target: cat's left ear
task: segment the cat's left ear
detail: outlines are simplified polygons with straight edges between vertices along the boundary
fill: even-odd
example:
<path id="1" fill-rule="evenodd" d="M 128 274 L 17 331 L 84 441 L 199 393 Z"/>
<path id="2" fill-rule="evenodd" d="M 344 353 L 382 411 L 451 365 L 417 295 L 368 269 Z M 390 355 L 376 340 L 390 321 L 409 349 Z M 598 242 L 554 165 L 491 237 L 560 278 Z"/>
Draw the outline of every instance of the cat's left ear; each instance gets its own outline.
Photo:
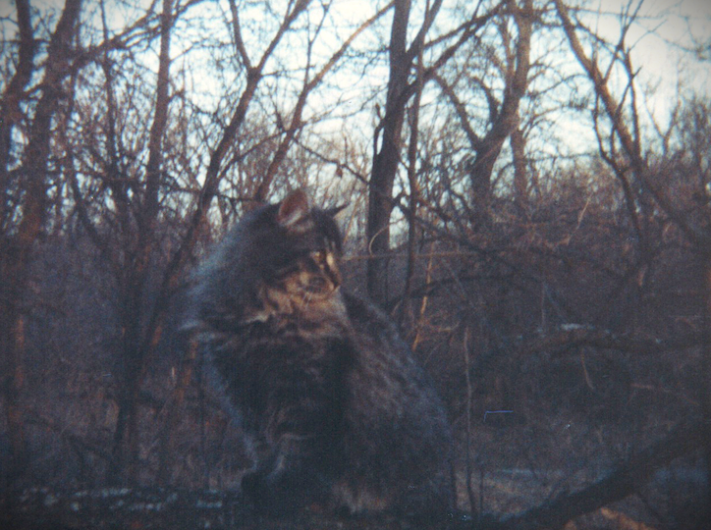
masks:
<path id="1" fill-rule="evenodd" d="M 329 216 L 333 218 L 335 218 L 350 204 L 348 203 L 344 203 L 344 204 L 331 208 L 325 210 L 324 212 Z"/>
<path id="2" fill-rule="evenodd" d="M 277 221 L 283 226 L 287 228 L 292 227 L 308 217 L 310 210 L 309 198 L 303 190 L 299 189 L 289 194 L 281 203 L 277 216 Z"/>

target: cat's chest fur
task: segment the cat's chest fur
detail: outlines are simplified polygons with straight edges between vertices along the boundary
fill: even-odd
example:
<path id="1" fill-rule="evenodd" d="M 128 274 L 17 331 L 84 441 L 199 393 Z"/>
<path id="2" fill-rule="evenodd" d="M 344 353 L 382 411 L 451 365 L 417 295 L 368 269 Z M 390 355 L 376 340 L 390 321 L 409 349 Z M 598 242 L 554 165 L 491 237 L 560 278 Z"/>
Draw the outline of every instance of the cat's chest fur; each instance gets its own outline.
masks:
<path id="1" fill-rule="evenodd" d="M 333 415 L 339 405 L 333 397 L 342 391 L 356 350 L 342 299 L 334 296 L 332 300 L 324 301 L 295 312 L 270 314 L 264 311 L 256 313 L 231 330 L 224 333 L 219 347 L 212 351 L 212 361 L 235 406 L 249 423 L 258 424 L 272 421 L 268 411 L 279 409 L 282 416 L 290 411 L 297 416 L 303 416 L 306 400 L 312 414 Z M 263 431 L 268 426 L 261 425 Z"/>

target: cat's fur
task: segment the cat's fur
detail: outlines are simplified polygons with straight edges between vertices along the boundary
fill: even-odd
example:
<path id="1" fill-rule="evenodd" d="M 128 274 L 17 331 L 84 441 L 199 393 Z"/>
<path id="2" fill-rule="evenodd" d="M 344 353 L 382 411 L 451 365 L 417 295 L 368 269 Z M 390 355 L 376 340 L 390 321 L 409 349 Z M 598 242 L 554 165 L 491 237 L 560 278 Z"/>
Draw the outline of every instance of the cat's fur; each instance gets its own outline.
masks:
<path id="1" fill-rule="evenodd" d="M 242 489 L 262 512 L 283 514 L 313 503 L 354 514 L 393 511 L 405 514 L 443 513 L 453 507 L 450 430 L 441 401 L 427 376 L 388 318 L 371 304 L 342 291 L 339 267 L 341 237 L 331 212 L 309 207 L 307 195 L 297 190 L 278 205 L 267 205 L 245 216 L 197 272 L 191 325 L 208 355 L 223 390 L 246 432 L 255 439 L 256 468 L 242 479 Z"/>

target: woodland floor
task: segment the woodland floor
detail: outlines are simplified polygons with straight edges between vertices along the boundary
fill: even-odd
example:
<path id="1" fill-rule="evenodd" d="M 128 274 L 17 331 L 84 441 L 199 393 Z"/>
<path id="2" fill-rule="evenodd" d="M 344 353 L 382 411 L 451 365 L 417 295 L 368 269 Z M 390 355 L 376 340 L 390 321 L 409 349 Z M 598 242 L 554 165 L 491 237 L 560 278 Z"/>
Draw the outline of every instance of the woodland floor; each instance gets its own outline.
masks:
<path id="1" fill-rule="evenodd" d="M 490 520 L 488 525 L 476 523 L 463 512 L 441 521 L 423 523 L 389 517 L 369 518 L 335 517 L 327 515 L 314 508 L 288 520 L 258 517 L 247 508 L 238 494 L 222 491 L 203 491 L 154 488 L 112 488 L 60 492 L 42 488 L 30 488 L 18 494 L 0 498 L 0 530 L 196 530 L 200 529 L 299 530 L 307 529 L 372 530 L 446 529 L 455 530 L 490 528 L 494 529 L 515 528 Z M 564 530 L 703 530 L 711 527 L 698 518 L 704 507 L 699 505 L 700 499 L 692 503 L 693 492 L 700 489 L 695 470 L 682 469 L 683 480 L 674 483 L 674 491 L 669 490 L 668 471 L 657 476 L 643 492 L 596 510 L 564 525 Z M 536 497 L 535 479 L 524 474 L 508 471 L 498 473 L 485 480 L 489 497 L 488 508 L 499 514 L 513 515 L 547 502 Z M 523 526 L 527 528 L 546 528 L 546 525 Z"/>

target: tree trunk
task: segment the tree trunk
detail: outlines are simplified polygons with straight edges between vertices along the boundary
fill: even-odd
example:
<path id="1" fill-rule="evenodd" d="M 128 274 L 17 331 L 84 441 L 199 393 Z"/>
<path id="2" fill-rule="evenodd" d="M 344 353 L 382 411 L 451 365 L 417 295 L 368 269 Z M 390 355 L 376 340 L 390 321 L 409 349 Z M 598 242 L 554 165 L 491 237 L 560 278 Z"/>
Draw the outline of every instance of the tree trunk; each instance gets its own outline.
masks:
<path id="1" fill-rule="evenodd" d="M 521 212 L 525 211 L 525 208 L 528 201 L 528 182 L 526 166 L 525 149 L 525 138 L 522 130 L 518 128 L 512 132 L 510 140 L 512 152 L 514 168 L 514 199 L 516 205 Z"/>
<path id="2" fill-rule="evenodd" d="M 499 109 L 492 113 L 495 117 L 489 130 L 476 147 L 477 152 L 469 172 L 472 188 L 473 202 L 479 215 L 483 218 L 487 217 L 493 169 L 507 137 L 516 131 L 518 126 L 520 102 L 526 92 L 530 62 L 530 53 L 532 30 L 534 15 L 532 0 L 524 0 L 519 8 L 514 1 L 510 2 L 518 32 L 515 54 L 509 61 L 505 77 L 506 85 L 504 91 L 504 98 Z"/>
<path id="3" fill-rule="evenodd" d="M 128 263 L 121 314 L 121 324 L 123 336 L 122 360 L 123 368 L 117 425 L 114 435 L 111 464 L 109 468 L 109 482 L 116 484 L 125 481 L 131 484 L 137 483 L 139 467 L 139 393 L 147 362 L 157 341 L 154 335 L 159 329 L 145 324 L 144 294 L 150 271 L 159 205 L 159 195 L 162 166 L 162 147 L 167 121 L 169 100 L 170 43 L 173 22 L 172 9 L 172 0 L 163 0 L 161 19 L 161 37 L 153 121 L 150 130 L 148 150 L 149 154 L 145 176 L 146 184 L 137 218 L 138 231 L 136 249 Z M 124 230 L 128 232 L 131 228 L 125 225 Z"/>
<path id="4" fill-rule="evenodd" d="M 402 141 L 401 136 L 405 113 L 405 102 L 403 95 L 407 87 L 412 58 L 407 55 L 406 38 L 411 4 L 411 0 L 397 0 L 395 4 L 389 52 L 390 68 L 385 114 L 380 125 L 381 145 L 374 158 L 369 187 L 369 197 L 367 227 L 366 231 L 369 251 L 372 255 L 367 268 L 367 286 L 369 295 L 374 302 L 383 306 L 388 298 L 388 253 L 390 249 L 390 232 L 389 225 L 392 208 L 391 201 L 394 181 L 399 161 Z"/>
<path id="5" fill-rule="evenodd" d="M 19 47 L 16 71 L 2 95 L 0 106 L 2 117 L 0 121 L 0 226 L 4 226 L 9 213 L 8 209 L 9 203 L 6 195 L 8 188 L 8 175 L 12 145 L 12 133 L 15 126 L 21 120 L 22 112 L 20 104 L 25 98 L 25 88 L 29 82 L 34 68 L 33 61 L 37 47 L 34 40 L 29 0 L 16 0 L 16 6 L 19 37 Z"/>
<path id="6" fill-rule="evenodd" d="M 166 486 L 169 484 L 170 458 L 172 453 L 171 438 L 171 434 L 179 419 L 178 413 L 182 408 L 185 398 L 186 392 L 194 373 L 197 358 L 198 344 L 196 340 L 191 340 L 185 351 L 181 364 L 177 381 L 167 404 L 165 414 L 159 435 L 159 456 L 158 483 L 162 486 Z"/>
<path id="7" fill-rule="evenodd" d="M 703 341 L 701 367 L 702 375 L 700 379 L 702 383 L 699 396 L 702 409 L 703 420 L 702 422 L 704 437 L 704 453 L 706 466 L 707 482 L 708 486 L 707 491 L 708 498 L 706 504 L 708 514 L 711 518 L 711 268 L 708 255 L 703 258 L 702 268 L 705 277 L 702 284 L 705 290 L 705 299 L 703 330 Z"/>
<path id="8" fill-rule="evenodd" d="M 19 219 L 16 229 L 2 235 L 0 258 L 0 282 L 3 286 L 0 310 L 0 365 L 5 371 L 3 389 L 8 427 L 10 434 L 13 469 L 8 474 L 9 482 L 19 477 L 24 470 L 28 456 L 25 442 L 22 403 L 24 376 L 23 360 L 25 345 L 24 329 L 30 266 L 35 244 L 45 225 L 46 219 L 48 184 L 47 173 L 50 150 L 51 125 L 62 95 L 62 82 L 69 72 L 69 61 L 72 51 L 72 44 L 81 8 L 81 0 L 67 0 L 48 47 L 48 59 L 45 73 L 40 85 L 42 89 L 28 133 L 28 142 L 23 154 L 19 186 L 22 191 L 19 212 L 3 212 L 3 222 L 7 222 L 15 214 Z M 18 1 L 17 5 L 21 39 L 21 55 L 16 76 L 18 90 L 22 89 L 31 76 L 32 38 L 27 27 L 30 22 L 27 2 Z M 3 111 L 19 110 L 20 91 L 14 94 L 6 92 L 3 98 Z M 3 136 L 2 143 L 4 179 L 7 168 L 11 136 Z M 3 126 L 2 135 L 11 135 L 12 123 L 19 117 L 14 116 Z M 8 204 L 3 200 L 3 209 Z"/>

